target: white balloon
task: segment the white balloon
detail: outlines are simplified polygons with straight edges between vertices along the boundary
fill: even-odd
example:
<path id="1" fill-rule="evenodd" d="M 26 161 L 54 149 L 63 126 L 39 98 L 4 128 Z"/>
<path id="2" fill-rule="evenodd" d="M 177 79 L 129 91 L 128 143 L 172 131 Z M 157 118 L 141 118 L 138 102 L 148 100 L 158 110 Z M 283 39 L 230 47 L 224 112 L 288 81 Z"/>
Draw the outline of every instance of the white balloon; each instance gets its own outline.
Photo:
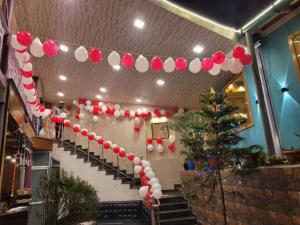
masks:
<path id="1" fill-rule="evenodd" d="M 34 102 L 38 99 L 37 98 L 34 94 L 33 96 L 28 96 L 27 98 L 28 102 Z"/>
<path id="2" fill-rule="evenodd" d="M 112 144 L 111 148 L 114 149 L 115 147 L 119 147 L 115 144 Z"/>
<path id="3" fill-rule="evenodd" d="M 189 68 L 190 72 L 195 73 L 201 72 L 200 71 L 202 67 L 201 60 L 198 58 L 193 59 L 191 62 L 190 61 Z"/>
<path id="4" fill-rule="evenodd" d="M 143 73 L 147 71 L 148 71 L 149 67 L 149 63 L 147 59 L 148 58 L 143 57 L 145 56 L 140 55 L 136 60 L 135 65 L 136 70 L 139 72 Z"/>
<path id="5" fill-rule="evenodd" d="M 134 164 L 136 165 L 140 164 L 141 160 L 140 157 L 135 157 L 133 161 Z"/>
<path id="6" fill-rule="evenodd" d="M 149 188 L 149 186 L 143 186 L 141 187 L 140 187 L 139 191 L 139 195 L 143 198 L 145 198 L 148 192 Z"/>
<path id="7" fill-rule="evenodd" d="M 170 143 L 174 143 L 176 139 L 174 135 L 170 135 L 169 140 Z"/>
<path id="8" fill-rule="evenodd" d="M 85 106 L 82 104 L 80 104 L 79 107 L 82 111 L 83 110 Z"/>
<path id="9" fill-rule="evenodd" d="M 32 55 L 36 57 L 40 57 L 44 56 L 43 45 L 40 40 L 39 38 L 34 38 L 34 39 L 30 47 L 30 51 Z"/>
<path id="10" fill-rule="evenodd" d="M 120 110 L 120 114 L 123 118 L 125 115 L 125 110 L 120 109 L 122 110 Z"/>
<path id="11" fill-rule="evenodd" d="M 22 80 L 21 78 L 22 83 L 27 84 L 31 84 L 33 81 L 32 77 L 27 78 L 27 77 L 22 76 Z"/>
<path id="12" fill-rule="evenodd" d="M 119 54 L 116 52 L 114 51 L 110 53 L 108 57 L 108 62 L 111 66 L 120 65 L 121 58 Z"/>
<path id="13" fill-rule="evenodd" d="M 42 112 L 42 117 L 43 119 L 47 117 L 51 114 L 51 110 L 49 109 L 45 109 L 43 113 Z"/>
<path id="14" fill-rule="evenodd" d="M 137 165 L 137 166 L 134 167 L 134 172 L 135 174 L 139 174 L 142 170 L 142 166 Z"/>
<path id="15" fill-rule="evenodd" d="M 80 125 L 79 124 L 75 124 L 74 123 L 73 128 L 78 127 L 80 130 Z"/>
<path id="16" fill-rule="evenodd" d="M 150 152 L 152 152 L 154 148 L 155 147 L 151 144 L 148 144 L 147 146 L 147 150 Z"/>
<path id="17" fill-rule="evenodd" d="M 119 104 L 115 104 L 114 108 L 117 110 L 121 109 L 120 108 L 120 105 Z"/>
<path id="18" fill-rule="evenodd" d="M 135 117 L 135 112 L 134 111 L 130 111 L 130 117 L 133 117 L 131 118 Z"/>
<path id="19" fill-rule="evenodd" d="M 102 107 L 102 111 L 105 112 L 106 112 L 108 108 L 106 107 L 108 106 L 103 105 Z"/>
<path id="20" fill-rule="evenodd" d="M 162 116 L 163 114 L 163 117 L 166 113 L 166 110 L 162 109 L 160 112 Z"/>
<path id="21" fill-rule="evenodd" d="M 151 163 L 150 162 L 146 160 L 142 160 L 141 162 L 144 168 L 145 167 L 150 167 L 151 165 Z"/>
<path id="22" fill-rule="evenodd" d="M 99 106 L 103 106 L 105 104 L 103 102 L 99 102 L 98 104 Z"/>
<path id="23" fill-rule="evenodd" d="M 17 40 L 17 37 L 14 33 L 11 37 L 11 46 L 16 50 L 23 50 L 27 47 L 25 46 L 23 46 L 20 44 L 19 43 Z"/>
<path id="24" fill-rule="evenodd" d="M 237 74 L 241 73 L 243 69 L 243 65 L 241 64 L 239 60 L 233 60 L 231 66 L 230 65 L 230 70 L 233 74 Z"/>
<path id="25" fill-rule="evenodd" d="M 88 111 L 91 112 L 93 112 L 93 108 L 95 107 L 91 106 L 90 106 Z"/>
<path id="26" fill-rule="evenodd" d="M 77 100 L 73 100 L 73 105 L 78 105 L 78 104 Z"/>
<path id="27" fill-rule="evenodd" d="M 155 177 L 155 173 L 153 171 L 145 174 L 147 178 L 148 177 L 150 180 Z"/>
<path id="28" fill-rule="evenodd" d="M 75 51 L 74 54 L 74 55 L 77 61 L 81 62 L 85 62 L 88 58 L 88 53 L 87 49 L 83 46 L 78 47 Z"/>
<path id="29" fill-rule="evenodd" d="M 20 64 L 20 68 L 24 71 L 28 72 L 32 71 L 32 63 L 28 62 L 29 63 L 22 63 Z"/>
<path id="30" fill-rule="evenodd" d="M 85 115 L 84 113 L 79 113 L 79 118 L 82 119 L 86 116 Z"/>
<path id="31" fill-rule="evenodd" d="M 87 100 L 86 103 L 86 105 L 91 105 L 91 101 L 89 100 Z"/>
<path id="32" fill-rule="evenodd" d="M 224 71 L 229 71 L 231 66 L 231 60 L 226 58 L 222 64 L 221 65 L 221 69 Z"/>
<path id="33" fill-rule="evenodd" d="M 91 106 L 89 105 L 87 105 L 83 108 L 85 108 L 85 110 L 89 112 L 91 108 Z"/>
<path id="34" fill-rule="evenodd" d="M 170 73 L 174 71 L 176 66 L 175 64 L 175 60 L 174 62 L 173 58 L 170 57 L 168 58 L 164 61 L 163 67 L 165 72 Z"/>
<path id="35" fill-rule="evenodd" d="M 220 64 L 214 64 L 213 68 L 212 69 L 208 71 L 210 75 L 213 75 L 214 76 L 219 74 L 221 70 L 221 68 Z"/>
<path id="36" fill-rule="evenodd" d="M 120 117 L 121 114 L 119 110 L 117 110 L 114 112 L 114 116 L 117 118 Z"/>
<path id="37" fill-rule="evenodd" d="M 60 117 L 64 119 L 67 118 L 67 114 L 64 112 L 60 114 Z"/>
<path id="38" fill-rule="evenodd" d="M 98 141 L 101 137 L 102 136 L 95 136 L 95 140 Z"/>
<path id="39" fill-rule="evenodd" d="M 143 113 L 148 113 L 148 109 L 147 108 L 143 108 L 142 112 L 143 110 Z"/>
<path id="40" fill-rule="evenodd" d="M 16 52 L 15 51 L 15 55 L 18 61 L 18 62 L 22 63 L 24 62 L 28 62 L 30 59 L 30 54 L 27 52 L 22 53 Z"/>
<path id="41" fill-rule="evenodd" d="M 143 111 L 141 111 L 143 110 L 139 108 L 138 110 L 137 108 L 137 114 L 141 115 Z"/>
<path id="42" fill-rule="evenodd" d="M 153 192 L 157 190 L 162 190 L 162 186 L 158 183 L 156 183 L 152 185 L 151 191 Z"/>
<path id="43" fill-rule="evenodd" d="M 158 178 L 152 178 L 149 182 L 149 184 L 153 186 L 154 184 L 159 183 L 159 182 Z"/>
<path id="44" fill-rule="evenodd" d="M 146 174 L 150 172 L 154 172 L 153 171 L 151 167 L 145 167 L 144 170 L 145 175 Z"/>
<path id="45" fill-rule="evenodd" d="M 28 97 L 29 96 L 33 96 L 36 92 L 36 90 L 34 89 L 25 89 L 24 87 L 23 91 L 24 89 L 24 94 Z"/>
<path id="46" fill-rule="evenodd" d="M 141 121 L 140 118 L 136 117 L 134 120 L 135 125 L 139 125 Z"/>
<path id="47" fill-rule="evenodd" d="M 152 195 L 152 197 L 156 199 L 160 199 L 162 196 L 162 191 L 160 190 L 155 190 Z"/>
<path id="48" fill-rule="evenodd" d="M 46 134 L 44 129 L 42 128 L 39 133 L 39 136 L 45 136 L 45 134 Z"/>
<path id="49" fill-rule="evenodd" d="M 100 121 L 99 120 L 99 119 L 95 114 L 93 117 L 93 121 L 96 122 Z"/>
<path id="50" fill-rule="evenodd" d="M 162 153 L 164 150 L 162 145 L 160 143 L 157 147 L 157 151 L 160 153 Z"/>

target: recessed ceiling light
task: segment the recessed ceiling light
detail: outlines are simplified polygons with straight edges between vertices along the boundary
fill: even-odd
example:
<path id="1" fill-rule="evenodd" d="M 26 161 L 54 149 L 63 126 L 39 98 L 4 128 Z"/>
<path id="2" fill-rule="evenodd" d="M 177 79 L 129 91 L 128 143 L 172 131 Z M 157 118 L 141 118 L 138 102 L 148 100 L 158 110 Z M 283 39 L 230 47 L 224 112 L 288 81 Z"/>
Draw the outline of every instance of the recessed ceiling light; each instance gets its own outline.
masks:
<path id="1" fill-rule="evenodd" d="M 67 77 L 64 75 L 60 75 L 59 78 L 60 80 L 65 81 L 67 80 Z"/>
<path id="2" fill-rule="evenodd" d="M 68 52 L 69 49 L 68 46 L 62 44 L 59 46 L 60 50 L 61 50 L 65 52 Z"/>
<path id="3" fill-rule="evenodd" d="M 142 101 L 142 100 L 138 98 L 137 100 L 136 98 L 136 101 L 137 103 L 141 103 Z"/>
<path id="4" fill-rule="evenodd" d="M 160 79 L 159 80 L 158 79 L 156 83 L 158 84 L 156 85 L 163 86 L 165 83 L 165 81 Z"/>
<path id="5" fill-rule="evenodd" d="M 140 19 L 135 19 L 134 24 L 134 26 L 140 29 L 144 29 L 143 28 L 145 24 L 144 21 L 143 21 Z"/>
<path id="6" fill-rule="evenodd" d="M 60 92 L 58 92 L 57 95 L 61 97 L 65 96 L 64 95 L 64 93 Z"/>
<path id="7" fill-rule="evenodd" d="M 97 100 L 98 99 L 102 99 L 102 96 L 100 95 L 96 95 Z"/>
<path id="8" fill-rule="evenodd" d="M 107 92 L 107 89 L 103 87 L 102 88 L 101 86 L 99 90 L 103 93 Z"/>
<path id="9" fill-rule="evenodd" d="M 203 52 L 204 48 L 202 46 L 198 45 L 196 45 L 193 49 L 194 52 L 198 54 L 201 54 L 199 53 Z"/>
<path id="10" fill-rule="evenodd" d="M 120 70 L 121 66 L 120 68 L 120 65 L 115 65 L 114 64 L 113 69 L 118 70 Z"/>

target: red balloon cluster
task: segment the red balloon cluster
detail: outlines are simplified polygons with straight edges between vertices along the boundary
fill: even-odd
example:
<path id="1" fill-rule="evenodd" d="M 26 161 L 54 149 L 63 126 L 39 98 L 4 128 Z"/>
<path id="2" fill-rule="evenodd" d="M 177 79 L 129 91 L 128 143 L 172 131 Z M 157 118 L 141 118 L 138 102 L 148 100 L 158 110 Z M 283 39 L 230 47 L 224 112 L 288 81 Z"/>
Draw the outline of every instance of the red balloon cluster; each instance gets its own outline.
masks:
<path id="1" fill-rule="evenodd" d="M 248 65 L 252 63 L 252 56 L 250 54 L 246 54 L 245 48 L 241 46 L 237 46 L 239 47 L 234 48 L 232 52 L 232 56 L 236 59 L 238 59 L 241 63 L 241 64 L 245 66 L 246 65 Z"/>

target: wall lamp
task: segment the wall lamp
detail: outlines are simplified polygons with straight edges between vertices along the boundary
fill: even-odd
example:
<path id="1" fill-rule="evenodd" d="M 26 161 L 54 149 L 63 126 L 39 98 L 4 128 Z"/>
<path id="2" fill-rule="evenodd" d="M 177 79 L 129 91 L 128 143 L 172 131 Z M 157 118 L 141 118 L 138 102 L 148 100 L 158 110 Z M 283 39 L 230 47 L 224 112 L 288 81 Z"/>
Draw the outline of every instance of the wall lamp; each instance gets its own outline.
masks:
<path id="1" fill-rule="evenodd" d="M 283 87 L 282 89 L 281 87 L 281 92 L 283 93 L 288 91 L 289 89 L 287 87 Z"/>

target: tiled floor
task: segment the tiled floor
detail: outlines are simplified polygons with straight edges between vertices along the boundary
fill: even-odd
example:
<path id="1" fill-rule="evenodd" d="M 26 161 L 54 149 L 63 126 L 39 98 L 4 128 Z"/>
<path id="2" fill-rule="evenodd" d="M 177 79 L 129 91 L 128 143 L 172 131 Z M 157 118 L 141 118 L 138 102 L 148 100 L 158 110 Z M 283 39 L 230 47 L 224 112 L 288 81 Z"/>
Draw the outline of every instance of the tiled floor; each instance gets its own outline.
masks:
<path id="1" fill-rule="evenodd" d="M 147 225 L 141 221 L 142 220 L 136 219 L 121 219 L 119 220 L 105 220 L 97 221 L 97 225 Z"/>

